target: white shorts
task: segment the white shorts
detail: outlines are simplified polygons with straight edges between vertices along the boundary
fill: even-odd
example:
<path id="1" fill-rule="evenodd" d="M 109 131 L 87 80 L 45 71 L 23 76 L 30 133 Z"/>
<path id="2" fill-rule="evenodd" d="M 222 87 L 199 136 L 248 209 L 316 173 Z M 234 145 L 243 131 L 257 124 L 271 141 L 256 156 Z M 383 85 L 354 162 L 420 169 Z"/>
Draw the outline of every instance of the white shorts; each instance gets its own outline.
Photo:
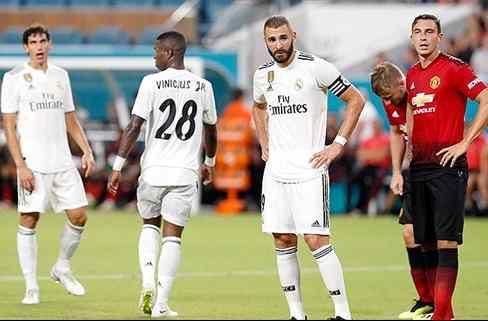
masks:
<path id="1" fill-rule="evenodd" d="M 286 183 L 275 180 L 266 174 L 263 178 L 262 197 L 261 201 L 262 221 L 262 232 L 267 233 L 302 234 L 326 235 L 330 235 L 329 196 L 329 183 L 327 173 L 320 176 L 303 182 L 295 183 Z"/>
<path id="2" fill-rule="evenodd" d="M 180 186 L 153 186 L 146 183 L 143 179 L 139 179 L 139 185 L 137 189 L 137 205 L 140 216 L 144 219 L 149 219 L 162 216 L 164 220 L 176 225 L 185 227 L 189 219 L 194 198 L 196 197 L 198 188 L 196 182 L 195 184 Z"/>
<path id="3" fill-rule="evenodd" d="M 17 178 L 18 200 L 18 211 L 21 213 L 45 213 L 50 202 L 53 209 L 56 213 L 62 212 L 64 210 L 75 209 L 87 206 L 88 204 L 82 180 L 77 168 L 74 168 L 66 171 L 52 174 L 45 174 L 37 172 L 33 172 L 35 180 L 35 186 L 33 192 L 28 192 L 21 187 Z"/>

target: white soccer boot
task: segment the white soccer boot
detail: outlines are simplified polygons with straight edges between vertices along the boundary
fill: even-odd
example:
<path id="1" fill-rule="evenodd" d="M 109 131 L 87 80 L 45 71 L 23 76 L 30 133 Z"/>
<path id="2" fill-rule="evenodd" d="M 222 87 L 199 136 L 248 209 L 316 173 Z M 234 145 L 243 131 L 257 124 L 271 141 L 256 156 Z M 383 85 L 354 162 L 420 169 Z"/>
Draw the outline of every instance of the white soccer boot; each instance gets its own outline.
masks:
<path id="1" fill-rule="evenodd" d="M 34 288 L 32 289 L 27 289 L 25 295 L 25 296 L 21 302 L 23 304 L 29 305 L 38 304 L 40 303 L 40 296 L 39 289 Z"/>
<path id="2" fill-rule="evenodd" d="M 143 289 L 140 294 L 139 307 L 142 312 L 149 315 L 152 313 L 153 304 L 155 296 L 155 292 L 154 289 Z"/>
<path id="3" fill-rule="evenodd" d="M 57 283 L 61 283 L 70 294 L 77 296 L 82 296 L 86 293 L 85 289 L 81 283 L 77 281 L 70 270 L 64 271 L 57 270 L 55 265 L 51 270 L 50 277 Z"/>
<path id="4" fill-rule="evenodd" d="M 178 313 L 174 311 L 171 310 L 168 305 L 159 304 L 155 304 L 152 310 L 151 317 L 153 318 L 172 317 L 177 317 L 178 315 Z"/>

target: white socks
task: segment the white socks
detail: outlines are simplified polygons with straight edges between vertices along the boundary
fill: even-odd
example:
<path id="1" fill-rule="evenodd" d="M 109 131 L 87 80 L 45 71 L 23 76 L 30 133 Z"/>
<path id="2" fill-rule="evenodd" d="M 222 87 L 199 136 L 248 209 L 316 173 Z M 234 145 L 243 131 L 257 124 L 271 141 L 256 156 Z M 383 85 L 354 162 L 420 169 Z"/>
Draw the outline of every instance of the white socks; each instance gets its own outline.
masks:
<path id="1" fill-rule="evenodd" d="M 25 279 L 26 285 L 26 289 L 39 289 L 37 278 L 37 253 L 38 249 L 37 242 L 36 233 L 35 229 L 30 229 L 19 225 L 17 233 L 17 249 L 19 260 L 20 266 Z"/>
<path id="2" fill-rule="evenodd" d="M 175 277 L 181 261 L 181 239 L 177 237 L 164 237 L 159 263 L 157 296 L 156 303 L 163 306 L 167 306 L 168 301 Z"/>
<path id="3" fill-rule="evenodd" d="M 298 320 L 305 320 L 305 314 L 302 301 L 300 286 L 300 273 L 297 255 L 297 246 L 283 249 L 276 248 L 276 257 L 279 279 L 289 307 L 290 316 Z"/>
<path id="4" fill-rule="evenodd" d="M 70 271 L 70 266 L 69 261 L 74 254 L 78 247 L 80 243 L 81 237 L 84 230 L 84 226 L 78 226 L 74 225 L 68 220 L 65 225 L 62 233 L 60 239 L 60 250 L 58 259 L 56 263 L 56 269 L 60 271 Z"/>
<path id="5" fill-rule="evenodd" d="M 346 294 L 345 285 L 341 263 L 336 255 L 332 245 L 326 245 L 312 252 L 313 255 L 318 265 L 324 283 L 327 288 L 335 306 L 335 316 L 339 316 L 345 319 L 351 319 L 351 315 Z"/>
<path id="6" fill-rule="evenodd" d="M 140 268 L 142 276 L 142 287 L 145 289 L 156 289 L 155 282 L 155 273 L 159 255 L 161 239 L 161 233 L 159 228 L 153 225 L 145 224 L 142 229 L 140 234 L 138 250 L 139 256 L 139 260 Z"/>

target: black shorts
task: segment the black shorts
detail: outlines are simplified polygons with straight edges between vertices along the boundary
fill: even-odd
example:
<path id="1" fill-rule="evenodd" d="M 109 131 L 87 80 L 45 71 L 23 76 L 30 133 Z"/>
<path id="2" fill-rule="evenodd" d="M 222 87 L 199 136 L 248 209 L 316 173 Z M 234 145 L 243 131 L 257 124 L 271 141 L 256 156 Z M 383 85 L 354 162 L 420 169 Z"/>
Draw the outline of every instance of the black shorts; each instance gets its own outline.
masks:
<path id="1" fill-rule="evenodd" d="M 408 170 L 403 170 L 402 173 L 403 178 L 404 182 L 403 187 L 403 194 L 401 197 L 402 207 L 399 214 L 398 219 L 399 224 L 403 225 L 408 224 L 412 224 L 412 222 L 411 209 L 409 208 L 410 204 L 409 199 L 411 197 L 410 193 L 409 178 L 409 174 Z"/>
<path id="2" fill-rule="evenodd" d="M 410 198 L 407 200 L 412 218 L 415 242 L 419 244 L 424 243 L 436 242 L 438 240 L 457 241 L 459 245 L 463 243 L 464 210 L 465 199 L 468 175 L 467 169 L 463 167 L 456 167 L 454 168 L 445 168 L 435 169 L 434 172 L 426 172 L 418 171 L 415 176 L 412 170 L 410 180 Z"/>

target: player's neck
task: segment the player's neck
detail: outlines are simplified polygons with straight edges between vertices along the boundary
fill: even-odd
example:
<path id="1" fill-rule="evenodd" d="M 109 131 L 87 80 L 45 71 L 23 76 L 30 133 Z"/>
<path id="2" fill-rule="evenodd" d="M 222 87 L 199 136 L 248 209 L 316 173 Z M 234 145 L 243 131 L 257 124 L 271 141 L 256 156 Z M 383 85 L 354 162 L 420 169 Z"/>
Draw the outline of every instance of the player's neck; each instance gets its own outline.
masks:
<path id="1" fill-rule="evenodd" d="M 284 68 L 288 67 L 293 61 L 295 57 L 296 51 L 297 50 L 293 50 L 293 51 L 289 58 L 286 62 L 282 63 L 277 63 L 279 67 Z"/>
<path id="2" fill-rule="evenodd" d="M 420 64 L 423 69 L 427 68 L 440 54 L 441 53 L 439 49 L 436 49 L 429 55 L 425 57 L 423 56 L 419 56 L 419 58 Z"/>
<path id="3" fill-rule="evenodd" d="M 28 62 L 28 65 L 32 68 L 36 70 L 46 71 L 48 67 L 48 65 L 47 61 L 46 61 L 42 63 L 37 63 L 31 60 L 31 61 Z"/>
<path id="4" fill-rule="evenodd" d="M 168 68 L 178 69 L 181 70 L 185 69 L 185 66 L 183 61 L 179 62 L 173 62 L 168 65 Z"/>

